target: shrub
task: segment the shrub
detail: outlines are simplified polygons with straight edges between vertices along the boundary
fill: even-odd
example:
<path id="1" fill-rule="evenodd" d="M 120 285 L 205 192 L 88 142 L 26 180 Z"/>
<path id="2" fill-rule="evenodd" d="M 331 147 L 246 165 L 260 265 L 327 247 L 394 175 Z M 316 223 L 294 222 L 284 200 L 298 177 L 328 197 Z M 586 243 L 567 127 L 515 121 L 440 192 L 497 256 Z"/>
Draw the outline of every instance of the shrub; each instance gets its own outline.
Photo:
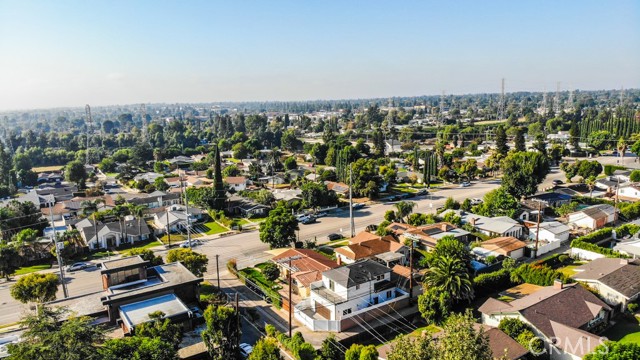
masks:
<path id="1" fill-rule="evenodd" d="M 558 257 L 558 261 L 563 264 L 568 264 L 570 259 L 569 256 L 563 254 Z"/>
<path id="2" fill-rule="evenodd" d="M 276 337 L 276 336 L 278 332 L 276 328 L 271 324 L 266 324 L 265 327 L 265 331 L 267 335 L 267 336 L 272 337 Z"/>
<path id="3" fill-rule="evenodd" d="M 610 165 L 610 164 L 604 166 L 604 171 L 607 176 L 611 176 L 617 170 L 625 170 L 626 168 L 622 166 L 614 165 Z"/>
<path id="4" fill-rule="evenodd" d="M 520 345 L 528 349 L 534 353 L 541 353 L 544 348 L 544 342 L 540 338 L 536 337 L 534 333 L 528 329 L 518 335 L 515 339 Z"/>
<path id="5" fill-rule="evenodd" d="M 227 262 L 227 269 L 233 274 L 237 276 L 238 275 L 237 262 L 237 261 L 234 257 Z"/>
<path id="6" fill-rule="evenodd" d="M 474 291 L 475 291 L 477 297 L 479 297 L 490 294 L 496 291 L 510 287 L 512 284 L 510 277 L 510 271 L 504 268 L 494 272 L 488 273 L 484 273 L 476 276 L 473 280 Z"/>
<path id="7" fill-rule="evenodd" d="M 262 272 L 267 279 L 271 281 L 273 281 L 277 279 L 280 275 L 280 271 L 278 267 L 274 264 L 270 262 L 267 263 L 266 262 L 262 268 Z"/>
<path id="8" fill-rule="evenodd" d="M 631 303 L 627 304 L 627 310 L 631 313 L 635 313 L 638 309 L 640 306 L 638 303 Z"/>
<path id="9" fill-rule="evenodd" d="M 545 265 L 531 264 L 523 264 L 511 272 L 511 281 L 515 283 L 528 283 L 541 286 L 551 286 L 556 279 L 563 281 L 567 280 L 565 275 Z"/>
<path id="10" fill-rule="evenodd" d="M 627 256 L 619 252 L 612 249 L 603 247 L 590 243 L 582 241 L 578 238 L 571 242 L 571 247 L 574 248 L 581 249 L 585 250 L 604 255 L 609 258 L 626 258 Z"/>
<path id="11" fill-rule="evenodd" d="M 498 328 L 509 336 L 515 339 L 517 337 L 525 331 L 529 330 L 529 326 L 522 321 L 516 318 L 505 318 L 500 321 Z"/>
<path id="12" fill-rule="evenodd" d="M 496 256 L 492 255 L 491 255 L 486 258 L 486 262 L 489 266 L 490 265 L 494 264 L 497 260 Z"/>

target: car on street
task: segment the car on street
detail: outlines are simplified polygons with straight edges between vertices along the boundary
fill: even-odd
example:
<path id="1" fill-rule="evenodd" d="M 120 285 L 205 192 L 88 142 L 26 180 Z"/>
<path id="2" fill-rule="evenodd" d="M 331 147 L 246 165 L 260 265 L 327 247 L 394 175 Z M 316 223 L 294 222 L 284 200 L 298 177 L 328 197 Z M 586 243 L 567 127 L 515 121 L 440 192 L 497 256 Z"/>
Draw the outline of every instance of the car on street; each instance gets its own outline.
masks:
<path id="1" fill-rule="evenodd" d="M 471 199 L 470 200 L 471 205 L 478 205 L 482 203 L 484 201 L 478 198 L 473 198 Z"/>
<path id="2" fill-rule="evenodd" d="M 352 206 L 354 210 L 361 209 L 365 207 L 365 204 L 361 203 L 355 203 L 357 204 L 353 204 Z"/>
<path id="3" fill-rule="evenodd" d="M 416 194 L 417 196 L 428 195 L 428 191 L 425 189 L 421 189 L 416 192 Z"/>
<path id="4" fill-rule="evenodd" d="M 310 215 L 310 216 L 304 218 L 299 222 L 305 225 L 307 224 L 311 224 L 316 222 L 316 218 L 315 217 Z"/>
<path id="5" fill-rule="evenodd" d="M 82 262 L 78 262 L 68 266 L 67 271 L 71 272 L 76 271 L 83 270 L 90 267 L 92 265 L 87 263 Z"/>
<path id="6" fill-rule="evenodd" d="M 194 247 L 203 245 L 203 243 L 202 241 L 197 239 L 193 239 L 192 241 L 191 239 L 191 247 Z M 189 248 L 189 243 L 190 242 L 186 241 L 181 244 L 180 245 L 181 248 Z"/>
<path id="7" fill-rule="evenodd" d="M 564 184 L 564 182 L 562 180 L 556 179 L 552 181 L 552 184 L 556 186 Z"/>
<path id="8" fill-rule="evenodd" d="M 471 186 L 471 183 L 469 182 L 463 182 L 461 183 L 460 183 L 459 187 L 464 188 L 462 187 L 467 187 Z"/>
<path id="9" fill-rule="evenodd" d="M 243 358 L 247 358 L 251 353 L 253 351 L 253 347 L 250 345 L 246 343 L 242 343 L 239 345 L 240 349 L 240 353 Z"/>
<path id="10" fill-rule="evenodd" d="M 332 241 L 340 239 L 344 236 L 340 235 L 342 234 L 332 233 L 326 236 L 329 241 Z"/>

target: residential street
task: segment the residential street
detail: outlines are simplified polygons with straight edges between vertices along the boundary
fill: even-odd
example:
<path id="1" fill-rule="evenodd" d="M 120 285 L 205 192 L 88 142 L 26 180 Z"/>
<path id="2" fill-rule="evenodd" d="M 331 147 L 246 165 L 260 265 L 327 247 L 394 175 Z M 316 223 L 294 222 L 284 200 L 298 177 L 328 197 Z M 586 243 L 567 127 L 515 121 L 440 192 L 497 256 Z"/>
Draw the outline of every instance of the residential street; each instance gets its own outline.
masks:
<path id="1" fill-rule="evenodd" d="M 235 258 L 240 269 L 266 260 L 271 256 L 264 251 L 269 250 L 268 246 L 259 240 L 258 230 L 225 237 L 209 236 L 200 239 L 207 240 L 205 244 L 195 249 L 209 256 L 208 270 L 204 277 L 215 281 L 216 275 L 216 255 L 219 255 L 219 263 L 221 278 L 227 273 L 226 264 L 230 259 Z M 432 195 L 423 196 L 410 199 L 418 204 L 414 211 L 426 213 L 435 212 L 437 207 L 443 205 L 448 196 L 462 202 L 465 198 L 481 198 L 488 192 L 499 187 L 499 181 L 488 181 L 486 182 L 473 182 L 471 186 L 466 188 L 458 188 L 456 184 L 449 188 L 439 190 Z M 327 242 L 326 235 L 330 233 L 339 233 L 349 236 L 349 210 L 343 210 L 329 216 L 318 219 L 317 223 L 306 225 L 300 224 L 299 236 L 301 240 L 312 239 L 316 238 L 318 243 Z M 67 274 L 68 288 L 70 296 L 77 296 L 101 290 L 100 271 L 96 268 L 90 269 Z M 10 282 L 0 281 L 0 324 L 14 323 L 19 320 L 24 311 L 28 311 L 28 307 L 15 301 L 10 295 L 9 289 L 15 280 Z M 358 210 L 354 211 L 356 233 L 364 230 L 367 225 L 378 224 L 383 220 L 385 211 L 393 209 L 393 203 L 377 203 Z M 552 187 L 551 182 L 556 179 L 564 180 L 564 173 L 555 167 L 541 185 L 540 189 Z M 596 159 L 603 164 L 616 164 L 617 158 L 609 156 Z M 640 164 L 627 157 L 624 164 L 630 167 L 639 168 Z M 157 253 L 165 254 L 168 250 L 158 249 Z M 58 298 L 63 298 L 62 288 L 59 289 Z"/>

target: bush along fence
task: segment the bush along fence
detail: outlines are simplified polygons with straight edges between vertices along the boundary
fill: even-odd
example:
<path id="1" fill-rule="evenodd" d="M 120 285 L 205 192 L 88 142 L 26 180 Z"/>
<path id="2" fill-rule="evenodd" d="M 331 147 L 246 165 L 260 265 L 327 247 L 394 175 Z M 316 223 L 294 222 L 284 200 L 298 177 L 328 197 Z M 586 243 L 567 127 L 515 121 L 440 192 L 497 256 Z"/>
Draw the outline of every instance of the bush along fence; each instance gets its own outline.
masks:
<path id="1" fill-rule="evenodd" d="M 626 258 L 627 256 L 612 249 L 600 246 L 595 243 L 612 237 L 614 229 L 617 238 L 619 238 L 634 234 L 640 230 L 640 226 L 632 224 L 625 224 L 613 229 L 610 227 L 604 228 L 587 235 L 574 239 L 571 244 L 571 248 L 574 248 L 588 251 L 608 257 L 613 258 Z"/>
<path id="2" fill-rule="evenodd" d="M 287 351 L 293 355 L 294 359 L 299 360 L 316 360 L 318 355 L 314 347 L 309 343 L 305 342 L 304 338 L 300 332 L 295 332 L 292 338 L 289 338 L 286 334 L 279 332 L 272 324 L 266 324 L 265 329 L 267 336 L 275 338 Z"/>
<path id="3" fill-rule="evenodd" d="M 277 309 L 281 309 L 282 303 L 282 298 L 278 291 L 275 290 L 270 287 L 270 284 L 265 283 L 260 277 L 256 276 L 255 271 L 247 271 L 244 269 L 238 270 L 235 274 L 242 283 L 244 284 L 250 289 L 260 295 L 265 296 L 265 300 L 270 301 Z"/>

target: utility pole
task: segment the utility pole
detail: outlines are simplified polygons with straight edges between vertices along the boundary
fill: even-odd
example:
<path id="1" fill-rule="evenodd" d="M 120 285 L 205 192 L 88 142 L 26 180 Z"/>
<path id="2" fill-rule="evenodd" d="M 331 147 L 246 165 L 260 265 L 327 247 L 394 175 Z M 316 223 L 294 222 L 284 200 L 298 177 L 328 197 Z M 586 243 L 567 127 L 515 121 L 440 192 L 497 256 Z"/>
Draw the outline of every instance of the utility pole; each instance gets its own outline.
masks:
<path id="1" fill-rule="evenodd" d="M 62 285 L 65 299 L 69 297 L 67 287 L 65 280 L 64 271 L 61 254 L 61 251 L 65 245 L 62 243 L 59 243 L 56 234 L 56 230 L 54 222 L 53 213 L 55 200 L 50 203 L 50 217 L 51 221 L 52 231 L 53 240 L 56 251 L 57 259 L 59 267 L 60 274 L 60 278 Z M 98 235 L 96 232 L 96 242 Z M 58 246 L 61 244 L 62 247 Z"/>
<path id="2" fill-rule="evenodd" d="M 218 289 L 220 289 L 220 283 L 219 266 L 219 256 L 220 255 L 216 254 L 216 267 L 217 281 Z"/>
<path id="3" fill-rule="evenodd" d="M 236 341 L 236 345 L 239 350 L 240 347 L 240 342 L 241 338 L 240 334 L 241 324 L 240 317 L 239 300 L 239 296 L 237 291 L 235 294 L 236 319 L 237 323 L 238 335 Z"/>
<path id="4" fill-rule="evenodd" d="M 619 177 L 616 177 L 617 181 L 615 196 L 614 207 L 614 227 L 617 223 L 618 217 L 618 211 L 619 191 L 619 184 L 620 180 Z"/>
<path id="5" fill-rule="evenodd" d="M 289 290 L 288 288 L 289 316 L 289 338 L 292 338 L 292 309 L 293 305 L 292 300 L 292 275 L 291 258 L 289 258 L 288 261 L 289 270 L 288 279 L 288 284 Z"/>
<path id="6" fill-rule="evenodd" d="M 355 235 L 355 227 L 353 213 L 353 205 L 352 190 L 353 186 L 352 179 L 352 163 L 350 163 L 349 166 L 349 200 L 350 222 L 350 231 L 352 239 Z"/>
<path id="7" fill-rule="evenodd" d="M 541 214 L 542 206 L 542 202 L 540 201 L 538 201 L 538 207 L 537 226 L 536 234 L 535 249 L 535 253 L 534 258 L 537 258 L 538 254 L 539 235 L 540 227 Z"/>
<path id="8" fill-rule="evenodd" d="M 413 287 L 413 257 L 414 245 L 414 241 L 415 240 L 411 239 L 410 255 L 410 259 L 409 263 L 410 267 L 409 280 L 409 295 L 410 303 L 412 299 Z"/>
<path id="9" fill-rule="evenodd" d="M 169 210 L 170 209 L 166 208 L 166 216 L 167 226 L 166 228 L 168 240 L 168 246 L 172 245 L 171 244 L 170 242 L 171 238 L 170 234 L 169 217 Z"/>
<path id="10" fill-rule="evenodd" d="M 190 250 L 192 248 L 191 236 L 190 229 L 190 219 L 188 201 L 187 192 L 185 188 L 184 193 L 185 208 L 187 235 L 187 242 Z M 181 176 L 180 178 L 181 190 L 183 186 L 183 180 Z"/>
<path id="11" fill-rule="evenodd" d="M 86 162 L 87 166 L 90 163 L 89 148 L 90 133 L 92 128 L 92 119 L 90 107 L 88 104 L 85 106 L 86 118 Z"/>

